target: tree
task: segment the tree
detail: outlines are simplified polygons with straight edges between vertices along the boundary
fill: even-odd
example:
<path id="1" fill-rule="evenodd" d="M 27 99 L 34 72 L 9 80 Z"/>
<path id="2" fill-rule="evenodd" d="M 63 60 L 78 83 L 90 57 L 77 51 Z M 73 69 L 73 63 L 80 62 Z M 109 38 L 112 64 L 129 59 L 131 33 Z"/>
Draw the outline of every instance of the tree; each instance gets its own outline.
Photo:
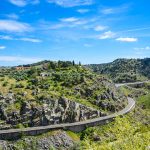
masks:
<path id="1" fill-rule="evenodd" d="M 48 67 L 50 69 L 56 69 L 56 64 L 54 62 L 50 61 Z"/>
<path id="2" fill-rule="evenodd" d="M 75 63 L 73 59 L 72 65 L 75 66 Z"/>

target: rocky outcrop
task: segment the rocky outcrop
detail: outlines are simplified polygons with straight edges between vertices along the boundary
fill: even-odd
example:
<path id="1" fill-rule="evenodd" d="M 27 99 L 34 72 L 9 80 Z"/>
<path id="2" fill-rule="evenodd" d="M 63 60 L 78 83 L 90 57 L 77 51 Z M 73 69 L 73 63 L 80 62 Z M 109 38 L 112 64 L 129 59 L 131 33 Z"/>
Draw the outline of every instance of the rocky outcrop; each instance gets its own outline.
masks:
<path id="1" fill-rule="evenodd" d="M 42 105 L 36 105 L 31 101 L 25 101 L 20 104 L 20 109 L 16 110 L 13 110 L 9 111 L 9 108 L 11 104 L 15 105 L 16 101 L 13 97 L 10 98 L 1 96 L 0 99 L 0 120 L 4 121 L 3 128 L 3 129 L 9 126 L 9 128 L 14 127 L 18 127 L 18 124 L 22 124 L 26 127 L 31 126 L 29 127 L 38 126 L 49 125 L 63 123 L 69 123 L 82 121 L 98 117 L 105 115 L 105 114 L 100 112 L 100 111 L 90 108 L 75 102 L 62 97 L 59 99 L 54 100 L 50 99 L 45 99 L 41 100 Z M 6 101 L 5 102 L 5 103 L 2 102 Z"/>
<path id="2" fill-rule="evenodd" d="M 45 150 L 54 149 L 52 148 L 58 149 L 65 150 L 73 146 L 74 144 L 73 140 L 63 131 L 54 131 L 56 132 L 51 135 L 43 136 L 38 138 L 38 137 L 23 138 L 23 139 L 16 141 L 9 142 L 5 141 L 0 141 L 0 149 L 5 150 L 14 150 L 18 149 L 27 150 L 35 149 L 40 150 Z"/>

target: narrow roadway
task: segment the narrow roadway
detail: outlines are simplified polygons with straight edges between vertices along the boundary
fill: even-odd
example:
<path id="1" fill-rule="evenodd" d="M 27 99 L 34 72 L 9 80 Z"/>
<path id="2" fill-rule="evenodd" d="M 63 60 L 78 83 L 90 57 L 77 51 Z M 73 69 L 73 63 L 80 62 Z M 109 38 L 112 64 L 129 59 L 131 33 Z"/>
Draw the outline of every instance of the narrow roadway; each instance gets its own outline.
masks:
<path id="1" fill-rule="evenodd" d="M 128 105 L 122 110 L 113 114 L 106 116 L 93 119 L 80 122 L 71 123 L 67 123 L 61 124 L 51 125 L 35 127 L 31 127 L 20 129 L 16 129 L 0 130 L 0 139 L 10 139 L 23 134 L 24 135 L 36 135 L 42 133 L 44 133 L 51 130 L 56 129 L 60 129 L 71 130 L 77 132 L 79 132 L 89 127 L 95 126 L 107 123 L 111 121 L 113 121 L 114 118 L 120 115 L 123 115 L 131 111 L 135 106 L 135 102 L 132 98 L 128 97 L 127 96 L 128 101 Z M 119 84 L 115 87 L 123 86 Z M 125 85 L 127 84 L 122 84 Z"/>

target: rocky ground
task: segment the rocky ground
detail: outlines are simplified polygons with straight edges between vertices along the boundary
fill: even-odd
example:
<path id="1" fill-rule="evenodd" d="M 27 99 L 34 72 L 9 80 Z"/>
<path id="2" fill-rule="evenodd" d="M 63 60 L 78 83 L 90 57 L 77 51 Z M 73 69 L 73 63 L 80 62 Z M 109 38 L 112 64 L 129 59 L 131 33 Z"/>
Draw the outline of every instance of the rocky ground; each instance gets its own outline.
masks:
<path id="1" fill-rule="evenodd" d="M 53 131 L 53 133 L 50 133 L 45 136 L 33 137 L 28 137 L 21 139 L 17 141 L 0 141 L 0 149 L 5 150 L 45 150 L 56 149 L 65 150 L 70 149 L 74 147 L 74 143 L 71 137 L 68 136 L 65 131 L 61 131 L 60 130 L 56 131 Z"/>

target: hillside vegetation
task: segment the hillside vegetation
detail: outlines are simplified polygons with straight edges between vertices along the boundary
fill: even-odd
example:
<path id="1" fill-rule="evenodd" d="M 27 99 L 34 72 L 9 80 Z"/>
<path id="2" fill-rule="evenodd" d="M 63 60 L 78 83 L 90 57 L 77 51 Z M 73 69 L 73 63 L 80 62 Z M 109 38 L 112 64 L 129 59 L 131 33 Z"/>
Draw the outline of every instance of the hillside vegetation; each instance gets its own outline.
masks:
<path id="1" fill-rule="evenodd" d="M 70 131 L 63 131 L 59 130 L 55 131 L 51 131 L 48 133 L 37 136 L 23 137 L 16 141 L 6 141 L 0 142 L 1 143 L 0 147 L 10 147 L 16 150 L 24 149 L 36 149 L 34 150 L 43 149 L 50 149 L 57 150 L 55 149 L 67 150 L 65 149 L 72 150 L 121 150 L 119 149 L 126 150 L 149 150 L 150 138 L 150 110 L 147 106 L 148 101 L 147 97 L 149 90 L 149 83 L 145 83 L 144 87 L 136 88 L 132 88 L 124 86 L 120 90 L 128 96 L 132 96 L 136 101 L 136 106 L 134 110 L 125 116 L 117 117 L 114 122 L 101 126 L 87 128 L 86 130 L 79 133 L 74 133 Z M 136 95 L 137 91 L 142 91 L 146 93 L 141 93 L 141 95 Z"/>
<path id="2" fill-rule="evenodd" d="M 94 72 L 107 75 L 112 79 L 113 79 L 113 81 L 117 83 L 126 82 L 133 82 L 137 81 L 146 80 L 150 78 L 150 58 L 146 58 L 144 59 L 118 59 L 110 63 L 102 64 L 93 64 L 85 66 L 88 67 L 94 71 Z"/>
<path id="3" fill-rule="evenodd" d="M 81 136 L 82 142 L 82 148 L 86 150 L 116 150 L 120 149 L 125 150 L 148 150 L 150 147 L 150 98 L 149 94 L 150 92 L 149 83 L 145 83 L 142 87 L 138 88 L 127 87 L 125 86 L 120 89 L 127 96 L 133 97 L 136 101 L 136 105 L 134 111 L 125 116 L 116 118 L 114 122 L 108 124 L 103 126 L 89 128 L 81 133 L 80 138 Z"/>
<path id="4" fill-rule="evenodd" d="M 149 103 L 150 83 L 145 83 L 138 87 L 123 86 L 118 89 L 116 89 L 113 83 L 104 75 L 91 72 L 90 70 L 80 65 L 73 62 L 66 62 L 58 61 L 60 62 L 45 61 L 34 64 L 22 66 L 30 68 L 18 70 L 15 68 L 2 68 L 0 80 L 0 87 L 1 91 L 0 100 L 0 125 L 1 129 L 16 128 L 22 128 L 30 126 L 35 126 L 69 122 L 73 122 L 85 120 L 106 115 L 110 113 L 113 113 L 123 108 L 127 104 L 126 97 L 128 96 L 134 98 L 136 101 L 135 109 L 130 113 L 124 116 L 118 117 L 112 122 L 106 125 L 87 128 L 86 130 L 79 133 L 75 133 L 70 131 L 63 131 L 61 130 L 51 131 L 42 135 L 22 137 L 18 140 L 10 141 L 0 141 L 0 149 L 6 148 L 16 150 L 28 150 L 32 149 L 37 150 L 51 149 L 72 150 L 130 150 L 148 150 L 150 145 L 150 107 Z"/>
<path id="5" fill-rule="evenodd" d="M 108 79 L 102 75 L 98 75 L 81 66 L 80 64 L 75 64 L 74 62 L 66 61 L 60 61 L 56 62 L 48 61 L 44 61 L 35 64 L 23 66 L 15 67 L 8 69 L 6 68 L 1 71 L 0 80 L 0 111 L 1 113 L 0 118 L 1 122 L 0 124 L 1 129 L 14 128 L 33 126 L 47 125 L 51 124 L 71 122 L 75 122 L 89 119 L 107 115 L 107 114 L 116 112 L 125 107 L 127 103 L 126 97 L 117 90 L 112 82 Z"/>

